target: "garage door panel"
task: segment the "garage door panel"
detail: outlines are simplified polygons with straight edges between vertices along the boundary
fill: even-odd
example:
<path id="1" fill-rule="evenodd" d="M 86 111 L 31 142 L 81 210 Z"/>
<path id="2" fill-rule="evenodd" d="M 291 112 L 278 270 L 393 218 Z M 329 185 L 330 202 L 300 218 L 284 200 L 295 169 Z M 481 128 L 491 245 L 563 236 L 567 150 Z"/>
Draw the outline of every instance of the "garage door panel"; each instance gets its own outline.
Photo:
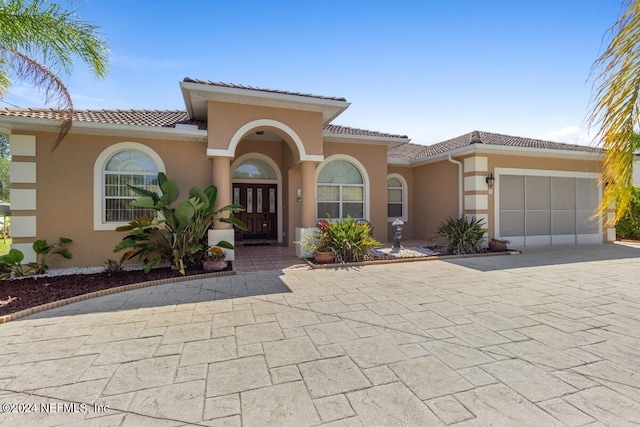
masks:
<path id="1" fill-rule="evenodd" d="M 556 235 L 564 235 L 569 234 L 574 235 L 574 239 L 575 241 L 576 225 L 576 214 L 574 210 L 553 210 L 552 213 L 552 234 Z"/>
<path id="2" fill-rule="evenodd" d="M 500 218 L 501 226 L 500 230 L 501 236 L 507 237 L 516 236 L 524 236 L 525 230 L 525 222 L 524 211 L 502 211 Z"/>
<path id="3" fill-rule="evenodd" d="M 504 175 L 500 181 L 500 208 L 506 211 L 515 210 L 523 210 L 525 205 L 524 202 L 524 176 Z"/>
<path id="4" fill-rule="evenodd" d="M 576 216 L 577 218 L 577 234 L 584 234 L 597 233 L 599 228 L 597 219 L 593 217 L 593 213 L 592 209 L 587 211 L 578 211 Z"/>
<path id="5" fill-rule="evenodd" d="M 593 215 L 600 198 L 597 178 L 543 176 L 537 175 L 500 175 L 498 180 L 499 200 L 499 235 L 510 240 L 514 246 L 528 246 L 564 244 L 601 243 L 602 239 L 599 222 Z"/>
<path id="6" fill-rule="evenodd" d="M 525 225 L 526 223 L 525 232 L 527 237 L 531 236 L 550 235 L 551 233 L 551 219 L 549 210 L 541 211 L 535 210 L 528 210 L 526 213 L 526 218 Z"/>
<path id="7" fill-rule="evenodd" d="M 598 199 L 599 193 L 598 195 L 597 179 L 587 179 L 583 178 L 581 179 L 577 179 L 576 186 L 576 208 L 579 210 L 588 210 L 593 212 L 599 201 Z"/>
<path id="8" fill-rule="evenodd" d="M 551 182 L 552 190 L 552 194 L 553 210 L 568 210 L 575 211 L 576 207 L 576 199 L 575 195 L 576 187 L 576 178 L 558 177 L 553 177 Z"/>
<path id="9" fill-rule="evenodd" d="M 549 210 L 551 207 L 551 196 L 550 177 L 541 177 L 537 176 L 531 177 L 527 176 L 525 179 L 525 188 L 526 200 L 525 209 L 530 210 Z"/>

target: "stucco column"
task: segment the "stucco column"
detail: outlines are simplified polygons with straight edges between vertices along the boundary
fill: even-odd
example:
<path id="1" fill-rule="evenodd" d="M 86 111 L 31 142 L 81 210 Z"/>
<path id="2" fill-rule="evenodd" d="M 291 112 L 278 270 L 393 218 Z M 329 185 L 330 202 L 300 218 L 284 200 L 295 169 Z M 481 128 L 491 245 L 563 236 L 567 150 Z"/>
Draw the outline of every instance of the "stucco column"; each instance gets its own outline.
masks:
<path id="1" fill-rule="evenodd" d="M 301 164 L 302 192 L 302 227 L 315 227 L 316 221 L 315 178 L 315 172 L 316 166 L 315 162 L 309 161 L 302 161 Z"/>
<path id="2" fill-rule="evenodd" d="M 217 210 L 232 203 L 231 188 L 231 173 L 230 166 L 231 158 L 217 156 L 213 158 L 213 183 L 217 188 L 217 196 L 215 204 L 215 210 Z M 229 224 L 218 221 L 214 221 L 214 229 L 228 229 L 233 227 Z"/>

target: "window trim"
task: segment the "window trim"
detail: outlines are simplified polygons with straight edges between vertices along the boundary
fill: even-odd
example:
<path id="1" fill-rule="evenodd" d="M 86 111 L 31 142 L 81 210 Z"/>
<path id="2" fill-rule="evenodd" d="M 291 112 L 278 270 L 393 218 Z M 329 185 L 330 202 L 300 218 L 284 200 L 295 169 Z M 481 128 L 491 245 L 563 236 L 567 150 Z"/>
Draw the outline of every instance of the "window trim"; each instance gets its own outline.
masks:
<path id="1" fill-rule="evenodd" d="M 408 191 L 408 187 L 406 179 L 401 175 L 397 173 L 392 173 L 387 175 L 387 207 L 389 203 L 388 198 L 388 188 L 389 190 L 388 183 L 389 179 L 395 178 L 399 180 L 402 186 L 402 215 L 399 219 L 405 222 L 409 221 L 408 220 L 408 199 L 407 195 Z M 391 222 L 395 221 L 399 217 L 387 217 L 387 221 Z M 388 207 L 387 210 L 388 213 Z"/>
<path id="2" fill-rule="evenodd" d="M 360 173 L 364 183 L 358 185 L 354 184 L 351 186 L 362 186 L 364 189 L 363 216 L 362 218 L 370 221 L 370 180 L 366 170 L 362 163 L 355 158 L 344 154 L 336 154 L 328 157 L 321 163 L 317 166 L 315 173 L 315 184 L 314 188 L 315 194 L 315 204 L 316 218 L 324 218 L 319 216 L 318 209 L 318 186 L 325 184 L 317 182 L 319 175 L 323 168 L 333 161 L 338 160 L 343 160 L 352 164 Z M 339 184 L 341 187 L 346 184 Z M 340 201 L 341 205 L 344 202 Z"/>
<path id="3" fill-rule="evenodd" d="M 94 226 L 94 231 L 101 231 L 106 230 L 113 231 L 116 227 L 128 224 L 128 222 L 106 222 L 103 220 L 104 200 L 104 169 L 108 161 L 116 154 L 123 151 L 132 150 L 140 151 L 149 156 L 156 164 L 158 171 L 167 173 L 164 163 L 159 155 L 152 149 L 149 146 L 135 142 L 121 142 L 112 145 L 103 150 L 98 156 L 94 164 L 93 184 Z"/>

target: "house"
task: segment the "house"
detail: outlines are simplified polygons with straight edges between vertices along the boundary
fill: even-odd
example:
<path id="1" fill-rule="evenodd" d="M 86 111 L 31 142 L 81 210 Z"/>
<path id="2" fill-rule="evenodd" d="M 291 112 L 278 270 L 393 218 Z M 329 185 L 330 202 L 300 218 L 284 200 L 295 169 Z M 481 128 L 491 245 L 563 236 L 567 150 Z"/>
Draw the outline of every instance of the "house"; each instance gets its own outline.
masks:
<path id="1" fill-rule="evenodd" d="M 219 206 L 239 201 L 247 210 L 239 214 L 249 228 L 246 232 L 229 229 L 227 224 L 217 223 L 209 238 L 236 241 L 260 238 L 291 246 L 304 228 L 313 227 L 319 217 L 343 218 L 348 215 L 369 220 L 376 238 L 384 242 L 392 240 L 390 223 L 397 218 L 403 219 L 405 239 L 431 239 L 438 224 L 450 216 L 475 216 L 486 221 L 489 237 L 509 239 L 514 246 L 597 243 L 613 240 L 616 233 L 592 215 L 602 195 L 598 181 L 603 153 L 599 149 L 476 131 L 428 147 L 410 143 L 409 137 L 335 125 L 334 120 L 351 105 L 345 99 L 184 78 L 180 85 L 187 111 L 127 110 L 75 110 L 73 128 L 59 148 L 50 153 L 60 119 L 59 113 L 46 109 L 0 109 L 0 131 L 11 136 L 11 188 L 13 246 L 32 258 L 31 243 L 38 238 L 55 239 L 61 235 L 73 239 L 74 264 L 81 266 L 102 265 L 107 259 L 119 257 L 111 252 L 123 235 L 113 230 L 140 215 L 128 205 L 132 196 L 126 183 L 153 187 L 158 170 L 177 180 L 184 196 L 191 186 L 217 185 Z"/>

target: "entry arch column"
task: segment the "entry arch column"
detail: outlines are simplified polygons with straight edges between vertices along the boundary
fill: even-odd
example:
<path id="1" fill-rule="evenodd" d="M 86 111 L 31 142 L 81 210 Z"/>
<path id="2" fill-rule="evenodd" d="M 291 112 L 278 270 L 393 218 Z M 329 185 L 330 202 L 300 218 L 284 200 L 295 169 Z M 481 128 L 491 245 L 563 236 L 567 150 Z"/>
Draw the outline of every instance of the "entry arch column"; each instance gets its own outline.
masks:
<path id="1" fill-rule="evenodd" d="M 316 206 L 315 189 L 316 191 L 315 173 L 317 165 L 317 162 L 311 161 L 301 161 L 301 168 L 302 190 L 302 204 L 301 208 L 302 222 L 302 227 L 306 228 L 315 227 L 316 225 Z"/>
<path id="2" fill-rule="evenodd" d="M 223 207 L 232 203 L 231 188 L 231 158 L 226 156 L 213 156 L 212 160 L 213 165 L 212 183 L 217 189 L 217 196 L 214 205 L 214 210 L 218 210 Z M 211 247 L 222 240 L 235 244 L 234 230 L 231 224 L 218 221 L 214 221 L 213 228 L 208 231 L 208 242 Z M 235 250 L 223 249 L 226 253 L 226 259 L 232 262 L 235 258 Z"/>

